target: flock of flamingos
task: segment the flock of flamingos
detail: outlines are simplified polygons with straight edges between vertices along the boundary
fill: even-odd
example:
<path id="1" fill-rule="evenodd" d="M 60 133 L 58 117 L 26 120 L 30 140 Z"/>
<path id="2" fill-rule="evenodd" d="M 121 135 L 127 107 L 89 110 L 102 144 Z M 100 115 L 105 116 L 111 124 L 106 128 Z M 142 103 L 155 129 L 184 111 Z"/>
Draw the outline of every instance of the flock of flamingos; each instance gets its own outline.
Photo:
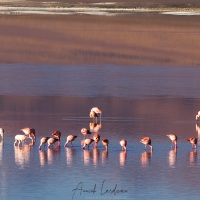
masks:
<path id="1" fill-rule="evenodd" d="M 23 134 L 19 134 L 15 136 L 14 146 L 18 143 L 18 147 L 20 144 L 22 145 L 24 141 L 28 138 L 30 138 L 34 144 L 36 140 L 36 138 L 35 129 L 31 128 L 22 128 L 24 129 L 20 129 L 25 133 Z M 90 130 L 87 129 L 82 127 L 81 132 L 84 136 L 83 147 L 82 147 L 84 150 L 87 145 L 89 150 L 89 145 L 93 143 L 94 141 L 94 147 L 98 146 L 97 145 L 100 140 L 100 136 L 98 133 L 94 133 L 93 138 L 85 138 L 86 136 L 91 134 Z M 55 143 L 58 142 L 58 145 L 60 145 L 61 132 L 59 131 L 54 131 L 52 134 L 53 137 L 42 137 L 40 141 L 39 149 L 47 143 L 48 144 L 48 148 Z M 101 121 L 101 119 L 102 111 L 98 108 L 97 107 L 93 107 L 90 112 L 89 116 L 93 119 L 93 122 L 97 123 L 98 119 L 99 116 Z M 139 141 L 144 144 L 146 149 L 147 145 L 148 147 L 149 145 L 151 152 L 153 149 L 151 142 L 151 139 L 148 137 L 144 137 Z M 169 134 L 167 135 L 172 142 L 172 148 L 177 148 L 177 136 L 174 134 Z M 65 148 L 69 142 L 70 144 L 71 142 L 71 146 L 73 146 L 72 142 L 77 138 L 77 135 L 69 135 L 64 145 Z M 192 145 L 193 149 L 197 147 L 197 138 L 193 137 L 188 138 L 188 140 Z M 123 139 L 122 138 L 119 142 L 122 148 L 122 150 L 126 151 L 127 149 L 127 140 Z M 104 146 L 105 146 L 106 150 L 108 150 L 109 140 L 107 139 L 102 139 L 101 141 Z M 4 133 L 4 129 L 0 127 L 0 135 L 3 140 Z M 200 116 L 200 111 L 199 111 L 196 116 L 196 120 L 198 120 Z"/>

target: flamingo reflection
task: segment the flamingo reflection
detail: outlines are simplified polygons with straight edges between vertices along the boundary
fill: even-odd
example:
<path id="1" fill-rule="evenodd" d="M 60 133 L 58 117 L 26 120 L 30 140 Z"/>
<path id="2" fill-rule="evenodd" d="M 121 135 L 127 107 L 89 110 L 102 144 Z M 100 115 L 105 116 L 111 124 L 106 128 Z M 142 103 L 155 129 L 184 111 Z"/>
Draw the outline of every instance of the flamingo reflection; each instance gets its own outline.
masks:
<path id="1" fill-rule="evenodd" d="M 119 154 L 119 160 L 120 166 L 124 166 L 125 164 L 127 151 L 121 151 Z"/>
<path id="2" fill-rule="evenodd" d="M 58 147 L 52 148 L 54 149 L 48 148 L 47 152 L 47 156 L 48 164 L 52 164 L 54 160 L 54 159 L 56 156 L 57 155 L 61 154 L 60 153 L 60 146 L 56 146 Z"/>
<path id="3" fill-rule="evenodd" d="M 41 151 L 43 150 L 39 151 L 39 153 L 40 165 L 43 166 L 48 162 L 47 151 Z"/>
<path id="4" fill-rule="evenodd" d="M 99 124 L 95 122 L 96 123 L 92 122 L 89 124 L 90 130 L 92 132 L 99 132 L 99 131 L 102 127 L 101 123 Z"/>
<path id="5" fill-rule="evenodd" d="M 108 149 L 105 149 L 102 153 L 102 163 L 105 164 L 107 159 L 108 159 Z"/>
<path id="6" fill-rule="evenodd" d="M 174 168 L 176 163 L 177 151 L 176 149 L 173 149 L 169 151 L 169 155 L 168 159 L 169 163 L 169 167 Z"/>
<path id="7" fill-rule="evenodd" d="M 149 151 L 145 151 L 141 153 L 141 160 L 140 158 L 141 162 L 141 165 L 143 168 L 148 167 L 152 156 L 152 151 L 148 152 Z"/>
<path id="8" fill-rule="evenodd" d="M 91 163 L 90 162 L 92 155 L 92 151 L 88 150 L 84 150 L 83 153 L 84 165 L 87 166 Z"/>
<path id="9" fill-rule="evenodd" d="M 74 148 L 69 147 L 65 148 L 66 150 L 66 159 L 67 165 L 72 166 L 73 162 L 73 158 L 75 155 L 76 150 Z"/>
<path id="10" fill-rule="evenodd" d="M 197 151 L 198 150 L 194 149 L 190 152 L 189 153 L 189 159 L 190 165 L 195 165 L 197 162 Z"/>
<path id="11" fill-rule="evenodd" d="M 98 148 L 94 148 L 93 151 L 93 160 L 94 166 L 97 166 L 99 161 L 99 149 Z"/>
<path id="12" fill-rule="evenodd" d="M 3 154 L 3 147 L 4 143 L 2 139 L 0 142 L 0 164 L 2 162 Z"/>
<path id="13" fill-rule="evenodd" d="M 16 146 L 14 146 L 14 150 L 15 160 L 16 165 L 17 165 L 22 169 L 30 163 L 30 156 L 31 146 L 27 145 L 22 146 L 24 147 Z"/>

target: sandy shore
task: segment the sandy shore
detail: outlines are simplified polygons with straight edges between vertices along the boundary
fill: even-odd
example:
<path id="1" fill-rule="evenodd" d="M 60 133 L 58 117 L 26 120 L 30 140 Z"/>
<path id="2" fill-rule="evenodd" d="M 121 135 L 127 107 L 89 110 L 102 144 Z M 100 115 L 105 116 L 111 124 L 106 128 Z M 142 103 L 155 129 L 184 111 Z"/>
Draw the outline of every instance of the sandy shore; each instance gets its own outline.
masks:
<path id="1" fill-rule="evenodd" d="M 163 15 L 155 13 L 139 13 L 135 12 L 131 14 L 121 14 L 112 16 L 79 14 L 67 15 L 29 15 L 25 14 L 15 15 L 0 15 L 0 63 L 25 63 L 48 64 L 105 64 L 128 65 L 163 65 L 172 66 L 176 65 L 185 66 L 200 66 L 200 16 L 181 16 Z M 8 1 L 3 3 L 8 7 Z M 34 3 L 40 3 L 35 0 Z M 197 1 L 195 5 L 198 7 Z M 0 6 L 3 6 L 2 1 Z M 14 5 L 19 7 L 19 4 Z M 195 6 L 191 3 L 194 8 Z"/>

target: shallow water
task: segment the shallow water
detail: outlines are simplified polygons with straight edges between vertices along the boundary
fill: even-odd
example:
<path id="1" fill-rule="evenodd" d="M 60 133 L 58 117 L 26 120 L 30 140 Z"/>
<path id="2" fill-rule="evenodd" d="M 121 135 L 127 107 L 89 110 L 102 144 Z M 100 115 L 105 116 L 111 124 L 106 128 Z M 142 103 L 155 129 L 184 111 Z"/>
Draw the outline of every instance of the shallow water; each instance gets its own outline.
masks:
<path id="1" fill-rule="evenodd" d="M 150 67 L 99 65 L 62 66 L 46 65 L 26 65 L 15 64 L 11 65 L 0 65 L 0 126 L 5 129 L 5 138 L 0 144 L 0 199 L 33 199 L 40 198 L 49 200 L 54 199 L 142 199 L 199 199 L 198 187 L 200 183 L 198 176 L 200 166 L 199 157 L 199 149 L 194 150 L 187 141 L 188 137 L 198 137 L 199 128 L 196 124 L 195 115 L 199 109 L 200 97 L 198 90 L 200 83 L 199 77 L 200 73 L 200 68 L 166 67 Z M 89 117 L 89 111 L 95 105 L 103 110 L 102 119 L 94 131 L 98 132 L 102 138 L 108 138 L 110 142 L 108 152 L 100 143 L 96 149 L 91 145 L 89 149 L 83 150 L 80 145 L 83 138 L 79 130 L 84 127 L 89 128 L 92 121 Z M 37 139 L 36 144 L 30 145 L 29 139 L 23 147 L 14 146 L 14 135 L 22 133 L 20 129 L 24 127 L 32 127 L 36 129 Z M 60 149 L 55 145 L 52 149 L 43 148 L 38 150 L 40 137 L 49 136 L 55 130 L 60 130 L 62 133 Z M 144 136 L 151 137 L 154 149 L 151 153 L 148 148 L 144 151 L 144 146 L 137 141 Z M 178 137 L 178 147 L 176 151 L 171 149 L 171 142 L 165 135 L 169 133 L 175 133 Z M 68 134 L 78 134 L 73 148 L 64 146 Z M 128 142 L 127 152 L 122 152 L 118 141 L 124 137 Z"/>

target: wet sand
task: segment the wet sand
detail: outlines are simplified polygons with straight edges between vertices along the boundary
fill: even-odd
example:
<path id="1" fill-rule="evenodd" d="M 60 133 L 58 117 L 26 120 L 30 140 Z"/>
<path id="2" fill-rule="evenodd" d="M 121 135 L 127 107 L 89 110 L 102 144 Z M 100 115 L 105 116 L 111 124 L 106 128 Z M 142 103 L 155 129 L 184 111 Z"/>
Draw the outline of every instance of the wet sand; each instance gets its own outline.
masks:
<path id="1" fill-rule="evenodd" d="M 182 16 L 164 15 L 153 13 L 133 13 L 131 14 L 121 14 L 113 16 L 101 16 L 80 14 L 70 15 L 0 15 L 0 63 L 20 63 L 51 64 L 102 64 L 125 65 L 147 65 L 170 66 L 200 66 L 199 52 L 200 46 L 200 16 Z M 195 5 L 191 2 L 192 7 L 199 6 L 197 1 Z"/>

